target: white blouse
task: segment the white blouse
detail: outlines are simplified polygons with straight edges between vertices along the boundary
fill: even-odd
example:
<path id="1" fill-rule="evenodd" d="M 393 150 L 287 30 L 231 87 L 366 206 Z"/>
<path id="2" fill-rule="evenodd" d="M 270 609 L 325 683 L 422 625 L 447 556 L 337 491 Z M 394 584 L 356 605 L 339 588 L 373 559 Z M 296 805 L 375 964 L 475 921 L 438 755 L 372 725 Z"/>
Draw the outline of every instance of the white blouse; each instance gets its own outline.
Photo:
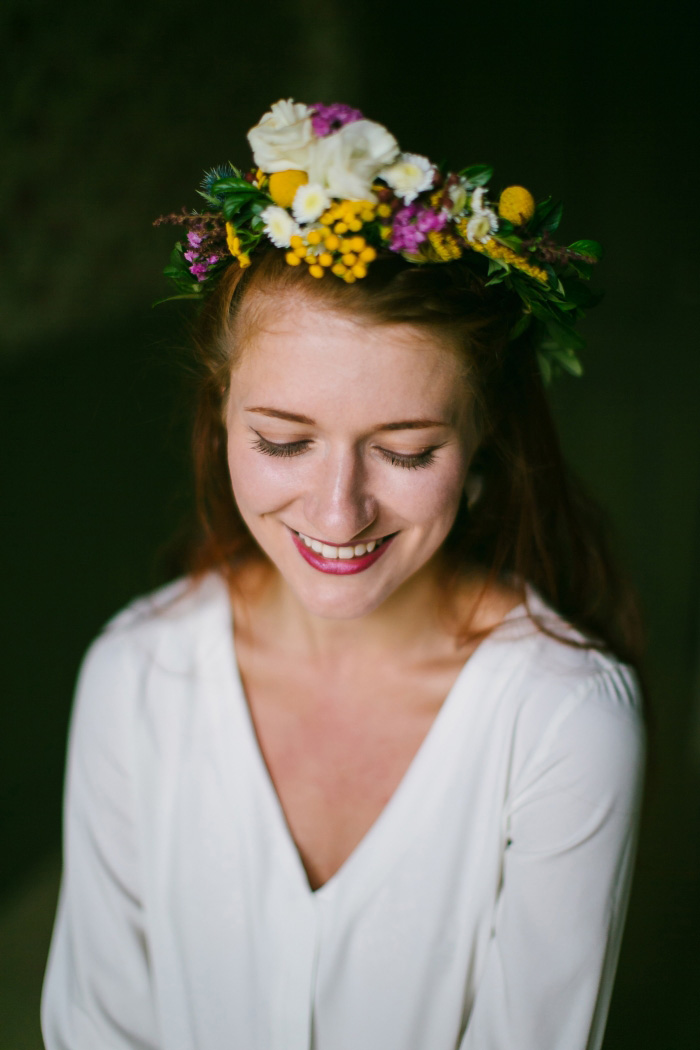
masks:
<path id="1" fill-rule="evenodd" d="M 644 763 L 644 734 L 635 679 L 627 667 L 596 652 L 576 650 L 535 631 L 516 609 L 467 661 L 394 795 L 355 851 L 324 887 L 312 892 L 260 751 L 237 670 L 227 589 L 221 578 L 212 574 L 194 589 L 179 581 L 120 614 L 91 648 L 82 667 L 70 731 L 64 819 L 64 874 L 42 998 L 42 1025 L 47 1050 L 564 1050 L 597 1050 L 602 1040 L 630 886 Z"/>

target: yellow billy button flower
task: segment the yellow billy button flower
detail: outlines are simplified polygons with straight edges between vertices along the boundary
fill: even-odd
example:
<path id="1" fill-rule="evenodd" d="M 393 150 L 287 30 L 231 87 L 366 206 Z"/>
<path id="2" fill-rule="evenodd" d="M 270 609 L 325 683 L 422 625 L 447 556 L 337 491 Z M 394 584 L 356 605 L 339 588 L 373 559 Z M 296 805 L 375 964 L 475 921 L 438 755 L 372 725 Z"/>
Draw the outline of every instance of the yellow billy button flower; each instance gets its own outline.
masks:
<path id="1" fill-rule="evenodd" d="M 335 234 L 329 234 L 325 241 L 325 247 L 330 251 L 336 251 L 340 245 L 340 241 L 339 237 Z"/>
<path id="2" fill-rule="evenodd" d="M 391 208 L 388 204 L 384 203 L 377 206 L 377 215 L 382 218 L 388 218 L 393 213 Z"/>
<path id="3" fill-rule="evenodd" d="M 525 225 L 533 217 L 535 210 L 535 202 L 531 193 L 522 186 L 510 186 L 503 190 L 500 196 L 498 208 L 499 216 L 517 226 Z"/>
<path id="4" fill-rule="evenodd" d="M 367 276 L 367 271 L 366 266 L 359 262 L 352 267 L 352 273 L 357 279 L 361 279 Z"/>
<path id="5" fill-rule="evenodd" d="M 340 221 L 335 223 L 334 230 L 335 234 L 341 235 L 348 232 L 348 225 L 344 222 Z"/>
<path id="6" fill-rule="evenodd" d="M 290 265 L 297 266 L 301 264 L 301 258 L 293 251 L 288 251 L 285 255 L 286 262 Z"/>
<path id="7" fill-rule="evenodd" d="M 315 278 L 322 278 L 325 272 L 322 266 L 315 264 L 309 266 L 309 274 Z"/>
<path id="8" fill-rule="evenodd" d="M 317 229 L 311 229 L 306 235 L 306 239 L 308 244 L 312 245 L 316 245 L 320 244 L 323 237 L 321 231 Z"/>
<path id="9" fill-rule="evenodd" d="M 359 255 L 359 259 L 361 263 L 369 263 L 375 260 L 377 255 L 376 250 L 372 246 L 368 246 L 361 251 Z"/>
<path id="10" fill-rule="evenodd" d="M 308 184 L 308 176 L 306 172 L 294 169 L 289 169 L 284 171 L 271 174 L 269 178 L 268 192 L 276 205 L 290 209 L 299 186 Z"/>
<path id="11" fill-rule="evenodd" d="M 350 250 L 354 252 L 362 252 L 366 246 L 366 242 L 364 238 L 359 236 L 357 236 L 350 239 Z"/>
<path id="12" fill-rule="evenodd" d="M 333 264 L 333 256 L 328 252 L 324 252 L 319 255 L 317 260 L 319 265 L 323 267 L 331 267 Z"/>
<path id="13" fill-rule="evenodd" d="M 332 266 L 332 272 L 335 276 L 344 277 L 347 272 L 347 268 L 341 261 Z"/>

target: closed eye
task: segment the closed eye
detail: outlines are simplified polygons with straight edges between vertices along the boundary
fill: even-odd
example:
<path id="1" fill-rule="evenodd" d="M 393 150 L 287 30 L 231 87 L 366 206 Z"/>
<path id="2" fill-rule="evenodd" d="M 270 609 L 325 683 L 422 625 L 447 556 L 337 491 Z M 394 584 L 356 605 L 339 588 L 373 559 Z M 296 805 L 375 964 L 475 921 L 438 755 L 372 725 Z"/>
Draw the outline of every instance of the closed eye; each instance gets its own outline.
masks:
<path id="1" fill-rule="evenodd" d="M 299 455 L 306 451 L 311 443 L 310 438 L 295 442 L 279 443 L 270 442 L 255 431 L 256 436 L 250 445 L 256 450 L 266 455 L 277 457 L 291 457 Z M 405 469 L 415 469 L 428 466 L 432 463 L 435 453 L 442 445 L 437 445 L 419 453 L 411 454 L 401 454 L 376 446 L 377 451 L 392 465 Z"/>

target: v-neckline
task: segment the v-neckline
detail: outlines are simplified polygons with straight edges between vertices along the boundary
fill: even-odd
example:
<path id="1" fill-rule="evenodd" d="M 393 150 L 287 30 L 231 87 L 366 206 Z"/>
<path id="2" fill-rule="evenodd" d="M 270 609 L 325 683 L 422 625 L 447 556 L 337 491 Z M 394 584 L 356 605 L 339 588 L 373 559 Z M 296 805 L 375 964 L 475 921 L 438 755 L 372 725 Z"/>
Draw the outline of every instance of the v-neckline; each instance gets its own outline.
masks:
<path id="1" fill-rule="evenodd" d="M 420 809 L 425 811 L 438 788 L 436 776 L 422 776 L 423 768 L 436 769 L 430 758 L 445 736 L 459 706 L 457 698 L 463 693 L 466 682 L 476 675 L 491 649 L 498 628 L 481 641 L 461 667 L 430 725 L 389 799 L 357 844 L 335 872 L 320 887 L 312 888 L 298 847 L 290 828 L 283 806 L 264 757 L 243 683 L 235 647 L 235 621 L 226 582 L 220 577 L 224 600 L 225 656 L 231 687 L 230 694 L 235 696 L 236 711 L 242 723 L 256 775 L 275 824 L 275 833 L 305 895 L 312 900 L 321 900 L 331 896 L 355 871 L 355 880 L 368 888 L 375 883 L 376 876 L 388 870 L 387 857 L 394 863 L 408 845 L 406 829 L 414 830 Z M 503 616 L 502 624 L 514 618 L 524 606 L 520 603 Z"/>

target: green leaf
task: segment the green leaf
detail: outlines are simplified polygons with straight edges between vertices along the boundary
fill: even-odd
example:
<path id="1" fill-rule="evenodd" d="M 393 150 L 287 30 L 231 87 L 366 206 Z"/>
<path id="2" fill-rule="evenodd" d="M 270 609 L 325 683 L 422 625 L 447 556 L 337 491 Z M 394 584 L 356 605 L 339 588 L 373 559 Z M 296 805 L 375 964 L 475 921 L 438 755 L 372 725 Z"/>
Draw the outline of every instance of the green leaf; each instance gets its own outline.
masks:
<path id="1" fill-rule="evenodd" d="M 580 260 L 570 259 L 568 265 L 581 277 L 589 281 L 593 274 L 593 264 Z"/>
<path id="2" fill-rule="evenodd" d="M 550 363 L 545 353 L 539 350 L 537 352 L 537 358 L 544 385 L 548 387 L 551 383 L 552 377 L 552 371 Z"/>
<path id="3" fill-rule="evenodd" d="M 499 233 L 493 237 L 498 242 L 510 248 L 518 254 L 522 254 L 522 239 L 516 236 L 503 236 Z"/>
<path id="4" fill-rule="evenodd" d="M 198 292 L 196 293 L 186 293 L 170 296 L 157 300 L 152 303 L 152 308 L 167 302 L 189 299 L 189 300 L 202 298 L 202 292 Z"/>
<path id="5" fill-rule="evenodd" d="M 550 355 L 565 371 L 574 376 L 579 377 L 583 375 L 583 368 L 578 358 L 573 350 L 559 347 L 555 347 L 550 350 Z"/>
<path id="6" fill-rule="evenodd" d="M 547 329 L 550 334 L 564 349 L 571 350 L 579 350 L 585 348 L 585 341 L 576 331 L 563 321 L 552 318 L 546 321 Z"/>
<path id="7" fill-rule="evenodd" d="M 563 212 L 563 203 L 557 203 L 548 213 L 543 222 L 541 229 L 548 232 L 554 232 L 560 224 Z"/>
<path id="8" fill-rule="evenodd" d="M 471 185 L 480 186 L 487 185 L 493 174 L 493 168 L 488 165 L 473 165 L 461 170 L 460 175 L 466 179 Z"/>
<path id="9" fill-rule="evenodd" d="M 579 240 L 568 246 L 570 250 L 594 257 L 595 259 L 600 260 L 603 255 L 603 249 L 599 242 L 592 240 Z"/>
<path id="10" fill-rule="evenodd" d="M 222 208 L 224 216 L 227 221 L 232 221 L 239 213 L 243 213 L 251 203 L 251 196 L 237 194 L 225 197 L 223 201 Z"/>
<path id="11" fill-rule="evenodd" d="M 524 313 L 518 321 L 512 327 L 509 334 L 509 340 L 513 341 L 518 338 L 527 330 L 531 323 L 532 319 L 532 315 L 529 313 Z"/>
<path id="12" fill-rule="evenodd" d="M 227 195 L 230 193 L 256 194 L 260 192 L 258 188 L 254 186 L 246 180 L 239 177 L 232 176 L 217 180 L 211 187 L 211 193 L 218 195 Z"/>

